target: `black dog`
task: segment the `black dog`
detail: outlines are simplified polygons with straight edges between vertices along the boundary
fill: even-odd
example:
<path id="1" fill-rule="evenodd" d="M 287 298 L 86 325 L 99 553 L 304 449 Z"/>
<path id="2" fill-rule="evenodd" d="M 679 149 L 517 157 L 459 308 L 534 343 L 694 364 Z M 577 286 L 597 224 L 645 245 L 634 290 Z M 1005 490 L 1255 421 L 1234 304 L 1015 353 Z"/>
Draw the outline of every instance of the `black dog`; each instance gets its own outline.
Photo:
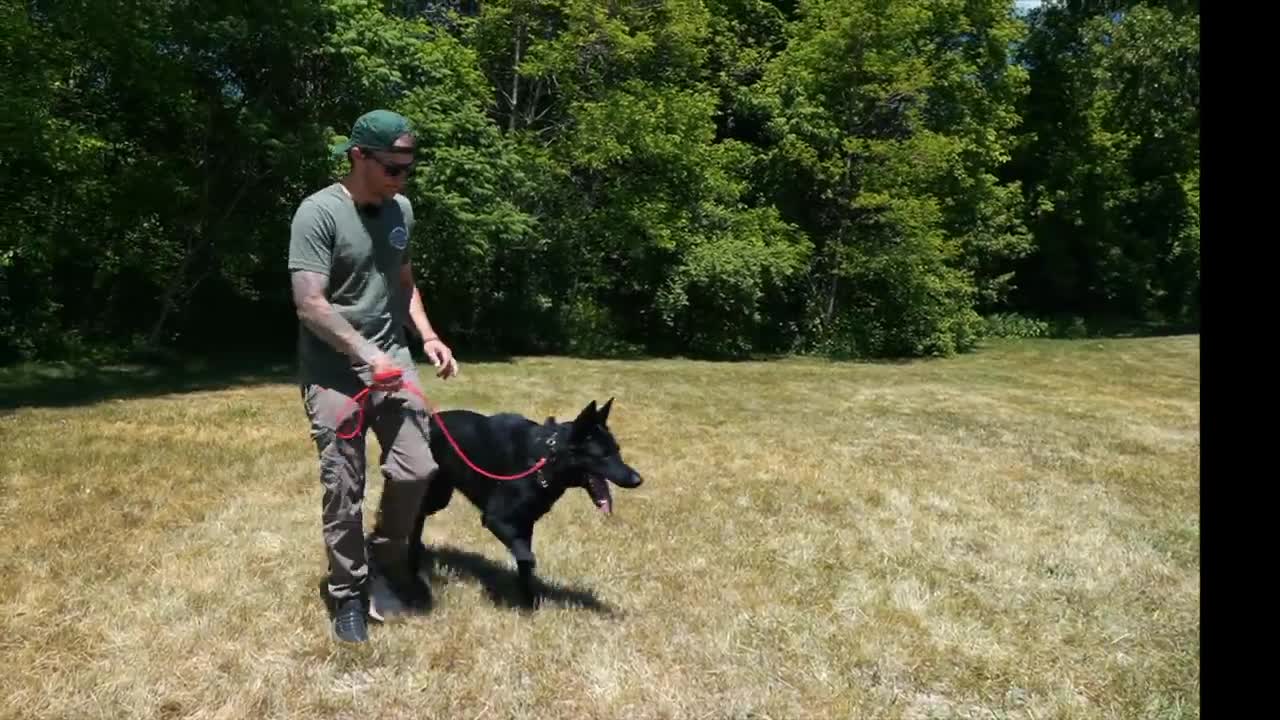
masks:
<path id="1" fill-rule="evenodd" d="M 618 444 L 606 424 L 613 398 L 599 408 L 593 399 L 571 423 L 557 423 L 553 417 L 541 425 L 518 414 L 504 413 L 488 416 L 466 410 L 443 411 L 430 421 L 430 446 L 439 468 L 426 492 L 415 522 L 410 560 L 412 573 L 418 574 L 426 551 L 420 542 L 426 518 L 448 506 L 456 487 L 482 512 L 482 524 L 507 547 L 517 562 L 525 606 L 536 605 L 534 570 L 536 562 L 532 547 L 533 526 L 570 487 L 584 488 L 600 512 L 611 513 L 613 502 L 608 482 L 630 489 L 642 484 L 641 476 L 622 460 Z M 546 463 L 537 471 L 516 479 L 491 479 L 471 469 L 436 423 L 442 420 L 449 434 L 471 463 L 488 473 L 503 476 L 521 475 L 543 459 Z"/>

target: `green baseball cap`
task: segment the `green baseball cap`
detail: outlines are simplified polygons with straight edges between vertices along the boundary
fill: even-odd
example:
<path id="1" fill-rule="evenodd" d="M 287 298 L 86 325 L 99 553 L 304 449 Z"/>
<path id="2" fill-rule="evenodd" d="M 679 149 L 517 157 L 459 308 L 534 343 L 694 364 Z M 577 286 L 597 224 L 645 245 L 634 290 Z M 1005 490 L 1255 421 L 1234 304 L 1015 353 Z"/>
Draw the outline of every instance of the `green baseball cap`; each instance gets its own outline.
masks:
<path id="1" fill-rule="evenodd" d="M 403 135 L 412 133 L 412 126 L 407 118 L 390 110 L 378 109 L 367 113 L 359 117 L 354 124 L 349 139 L 332 147 L 333 157 L 342 156 L 354 147 L 360 147 L 393 152 L 408 151 L 393 147 L 396 140 Z"/>

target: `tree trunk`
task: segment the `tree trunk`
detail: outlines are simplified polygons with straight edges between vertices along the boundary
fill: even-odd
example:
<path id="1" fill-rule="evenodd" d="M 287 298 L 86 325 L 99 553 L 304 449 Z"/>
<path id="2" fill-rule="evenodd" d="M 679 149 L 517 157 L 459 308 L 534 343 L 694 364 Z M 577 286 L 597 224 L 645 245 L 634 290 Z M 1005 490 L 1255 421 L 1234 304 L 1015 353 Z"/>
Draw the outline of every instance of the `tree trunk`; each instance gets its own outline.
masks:
<path id="1" fill-rule="evenodd" d="M 248 178 L 242 183 L 222 214 L 216 221 L 210 223 L 203 218 L 198 233 L 199 239 L 195 244 L 189 240 L 182 264 L 179 269 L 171 278 L 162 297 L 160 314 L 148 337 L 148 345 L 155 347 L 164 327 L 166 321 L 176 306 L 176 301 L 189 273 L 194 260 L 209 246 L 231 216 L 238 204 L 252 187 L 258 183 L 256 178 Z"/>
<path id="2" fill-rule="evenodd" d="M 521 21 L 516 28 L 512 69 L 512 87 L 509 99 L 510 107 L 508 126 L 508 132 L 513 132 L 516 128 L 519 98 L 519 69 L 521 58 L 524 26 Z"/>
<path id="3" fill-rule="evenodd" d="M 160 313 L 148 337 L 147 345 L 152 348 L 158 347 L 158 341 L 164 327 L 165 323 L 175 306 L 175 299 L 188 273 L 192 261 L 196 254 L 195 249 L 189 246 L 179 270 L 172 276 L 162 296 Z"/>
<path id="4" fill-rule="evenodd" d="M 825 325 L 829 328 L 835 313 L 836 301 L 839 276 L 833 272 L 828 293 L 828 300 L 824 315 Z"/>

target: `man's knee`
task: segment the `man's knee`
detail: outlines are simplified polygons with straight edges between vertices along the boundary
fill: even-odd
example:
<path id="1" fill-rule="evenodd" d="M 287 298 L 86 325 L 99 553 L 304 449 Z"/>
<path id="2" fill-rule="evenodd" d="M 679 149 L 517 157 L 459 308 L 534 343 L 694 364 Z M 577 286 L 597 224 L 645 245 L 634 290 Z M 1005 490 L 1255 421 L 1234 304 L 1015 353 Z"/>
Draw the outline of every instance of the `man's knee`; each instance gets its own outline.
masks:
<path id="1" fill-rule="evenodd" d="M 384 471 L 389 480 L 424 486 L 438 468 L 438 464 L 425 437 L 406 427 L 399 435 L 385 464 Z"/>
<path id="2" fill-rule="evenodd" d="M 406 539 L 413 531 L 428 491 L 430 480 L 435 474 L 436 467 L 428 452 L 425 456 L 407 453 L 394 455 L 399 461 L 389 461 L 384 470 L 386 482 L 383 492 L 378 521 L 377 534 L 387 538 Z"/>

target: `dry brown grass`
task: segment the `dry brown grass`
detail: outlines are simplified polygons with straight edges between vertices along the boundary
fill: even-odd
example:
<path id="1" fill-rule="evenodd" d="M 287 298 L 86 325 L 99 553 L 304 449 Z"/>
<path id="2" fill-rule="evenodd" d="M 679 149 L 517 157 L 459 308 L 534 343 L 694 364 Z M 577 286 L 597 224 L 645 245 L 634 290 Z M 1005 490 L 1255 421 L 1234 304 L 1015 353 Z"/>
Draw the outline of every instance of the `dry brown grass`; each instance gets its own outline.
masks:
<path id="1" fill-rule="evenodd" d="M 317 591 L 322 567 L 317 472 L 296 389 L 281 383 L 106 401 L 84 406 L 22 408 L 1 416 L 0 562 L 9 581 L 0 586 L 0 712 L 15 718 L 1199 718 L 1199 338 L 1009 343 L 946 361 L 875 365 L 793 361 L 727 364 L 656 360 L 628 362 L 534 359 L 468 365 L 457 382 L 429 385 L 443 406 L 571 416 L 588 400 L 617 396 L 611 423 L 647 484 L 635 491 L 615 491 L 616 516 L 601 518 L 582 493 L 571 493 L 536 529 L 541 577 L 567 590 L 533 616 L 494 603 L 486 587 L 512 563 L 461 497 L 428 528 L 427 541 L 447 549 L 435 589 L 439 605 L 430 616 L 372 628 L 372 643 L 356 650 L 332 643 Z M 370 484 L 370 506 L 381 490 L 375 473 Z"/>

